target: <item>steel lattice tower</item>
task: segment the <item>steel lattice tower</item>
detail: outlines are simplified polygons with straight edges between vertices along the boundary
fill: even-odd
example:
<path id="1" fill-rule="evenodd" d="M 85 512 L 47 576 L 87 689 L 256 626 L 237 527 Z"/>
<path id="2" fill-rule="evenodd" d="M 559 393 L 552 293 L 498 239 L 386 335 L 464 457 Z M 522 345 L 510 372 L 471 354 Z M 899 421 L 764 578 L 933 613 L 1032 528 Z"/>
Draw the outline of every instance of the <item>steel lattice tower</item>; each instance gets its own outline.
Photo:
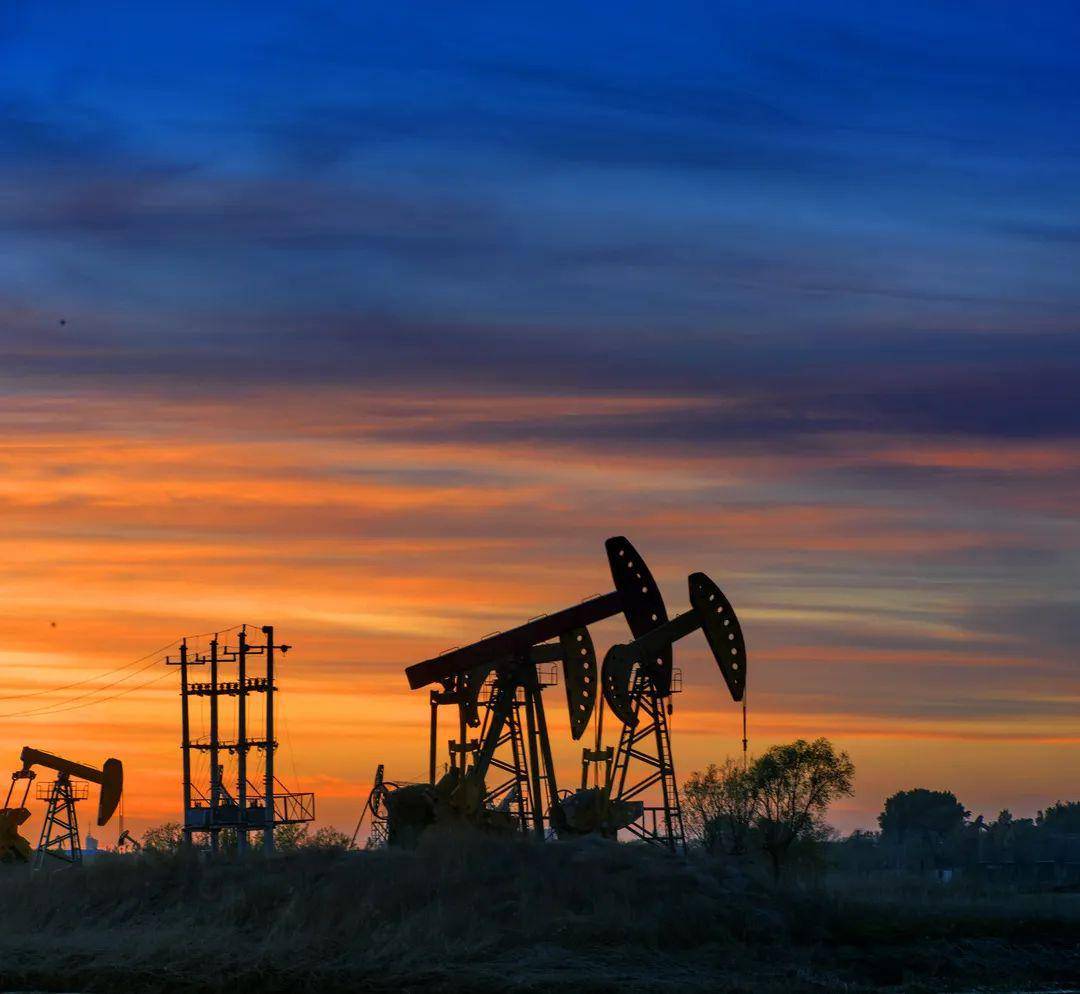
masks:
<path id="1" fill-rule="evenodd" d="M 48 803 L 34 866 L 40 869 L 47 855 L 67 863 L 78 864 L 82 862 L 82 855 L 76 807 L 76 802 L 89 796 L 85 784 L 73 784 L 67 775 L 61 774 L 53 783 L 40 785 L 39 796 L 47 797 Z"/>
<path id="2" fill-rule="evenodd" d="M 637 724 L 622 726 L 608 785 L 609 795 L 624 801 L 634 800 L 659 783 L 662 797 L 662 807 L 645 807 L 641 819 L 628 826 L 629 831 L 646 842 L 666 848 L 672 852 L 686 851 L 685 835 L 677 782 L 674 769 L 667 709 L 670 695 L 661 695 L 646 674 L 638 669 L 630 692 Z M 644 769 L 642 778 L 627 785 L 631 764 L 636 761 Z M 678 692 L 680 674 L 676 671 L 670 692 Z"/>

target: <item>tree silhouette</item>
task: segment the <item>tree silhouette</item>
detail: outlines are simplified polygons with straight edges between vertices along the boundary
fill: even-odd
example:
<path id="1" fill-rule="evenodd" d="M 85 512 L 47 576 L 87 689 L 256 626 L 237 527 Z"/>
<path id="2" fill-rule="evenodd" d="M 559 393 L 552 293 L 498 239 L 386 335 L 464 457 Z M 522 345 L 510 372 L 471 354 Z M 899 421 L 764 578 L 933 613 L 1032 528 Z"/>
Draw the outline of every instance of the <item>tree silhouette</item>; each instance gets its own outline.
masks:
<path id="1" fill-rule="evenodd" d="M 294 824 L 281 824 L 275 827 L 274 834 L 274 843 L 276 852 L 283 854 L 289 854 L 296 853 L 309 842 L 308 825 L 302 823 Z"/>
<path id="2" fill-rule="evenodd" d="M 912 839 L 941 841 L 961 829 L 969 815 L 952 792 L 917 788 L 898 792 L 886 799 L 883 812 L 877 817 L 885 841 L 901 845 Z"/>
<path id="3" fill-rule="evenodd" d="M 704 772 L 694 772 L 683 786 L 684 805 L 689 833 L 709 852 L 723 851 L 733 855 L 740 855 L 746 851 L 748 837 L 757 814 L 758 802 L 752 767 L 748 768 L 730 757 L 720 766 L 710 763 Z"/>
<path id="4" fill-rule="evenodd" d="M 183 832 L 181 824 L 168 822 L 161 825 L 149 827 L 143 834 L 142 846 L 145 851 L 154 853 L 167 854 L 173 853 L 178 851 L 183 841 Z"/>
<path id="5" fill-rule="evenodd" d="M 794 843 L 818 837 L 826 829 L 823 818 L 829 805 L 840 796 L 849 796 L 853 793 L 854 765 L 846 752 L 838 752 L 829 740 L 823 737 L 810 742 L 801 739 L 789 744 L 774 746 L 755 762 L 751 770 L 758 805 L 757 826 L 761 833 L 762 845 L 771 860 L 775 878 L 779 878 L 782 865 Z"/>
<path id="6" fill-rule="evenodd" d="M 1036 823 L 1038 827 L 1052 834 L 1080 834 L 1080 802 L 1074 801 L 1063 802 L 1059 800 L 1037 814 Z"/>

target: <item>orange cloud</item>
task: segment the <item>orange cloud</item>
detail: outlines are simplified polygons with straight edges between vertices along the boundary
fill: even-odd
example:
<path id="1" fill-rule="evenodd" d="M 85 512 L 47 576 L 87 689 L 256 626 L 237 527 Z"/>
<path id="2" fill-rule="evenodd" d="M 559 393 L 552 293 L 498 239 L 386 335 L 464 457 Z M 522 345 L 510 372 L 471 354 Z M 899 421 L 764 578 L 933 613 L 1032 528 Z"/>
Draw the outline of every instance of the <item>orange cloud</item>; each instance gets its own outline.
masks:
<path id="1" fill-rule="evenodd" d="M 279 767 L 298 786 L 321 792 L 320 819 L 350 829 L 379 761 L 400 780 L 422 775 L 426 767 L 426 697 L 408 692 L 401 670 L 409 663 L 609 588 L 601 540 L 612 532 L 628 532 L 648 555 L 674 611 L 685 607 L 685 574 L 700 567 L 715 573 L 737 604 L 751 640 L 751 665 L 776 676 L 823 663 L 905 672 L 917 688 L 920 668 L 947 664 L 969 680 L 974 703 L 981 675 L 1019 668 L 1037 653 L 970 621 L 972 604 L 1000 596 L 975 567 L 956 573 L 965 556 L 1021 552 L 1039 531 L 1001 497 L 1005 518 L 939 499 L 918 508 L 826 481 L 820 474 L 857 465 L 916 466 L 1040 474 L 1075 468 L 1076 452 L 1068 447 L 1008 445 L 996 451 L 863 437 L 779 455 L 694 446 L 608 446 L 574 436 L 574 424 L 613 425 L 680 411 L 694 417 L 724 405 L 712 398 L 629 396 L 409 396 L 287 391 L 228 400 L 36 395 L 0 403 L 0 755 L 14 768 L 21 745 L 30 743 L 93 762 L 117 754 L 129 765 L 127 818 L 136 827 L 179 815 L 178 709 L 174 674 L 110 701 L 106 699 L 159 675 L 157 668 L 110 689 L 98 676 L 182 634 L 268 621 L 296 648 L 281 664 L 284 743 Z M 1019 681 L 1003 689 L 1031 713 L 937 723 L 910 717 L 883 717 L 865 688 L 850 714 L 799 686 L 786 694 L 753 691 L 754 748 L 797 735 L 828 734 L 849 745 L 873 792 L 914 773 L 902 754 L 921 749 L 948 768 L 948 749 L 979 746 L 983 759 L 956 769 L 957 782 L 1004 806 L 1018 781 L 990 787 L 1012 749 L 1035 749 L 1052 765 L 1070 761 L 1076 737 L 1066 723 L 1040 712 L 1045 686 Z M 723 699 L 715 671 L 698 666 L 701 645 L 680 650 L 691 685 L 673 716 L 679 769 L 685 772 L 738 748 L 738 710 Z M 569 742 L 557 688 L 549 711 L 567 784 L 576 780 L 581 747 Z M 526 430 L 539 416 L 567 430 L 537 441 Z M 614 620 L 594 632 L 601 651 L 626 631 Z M 850 817 L 871 818 L 874 801 L 860 795 Z M 475 425 L 501 432 L 470 439 Z M 1063 677 L 1060 694 L 1079 691 Z"/>

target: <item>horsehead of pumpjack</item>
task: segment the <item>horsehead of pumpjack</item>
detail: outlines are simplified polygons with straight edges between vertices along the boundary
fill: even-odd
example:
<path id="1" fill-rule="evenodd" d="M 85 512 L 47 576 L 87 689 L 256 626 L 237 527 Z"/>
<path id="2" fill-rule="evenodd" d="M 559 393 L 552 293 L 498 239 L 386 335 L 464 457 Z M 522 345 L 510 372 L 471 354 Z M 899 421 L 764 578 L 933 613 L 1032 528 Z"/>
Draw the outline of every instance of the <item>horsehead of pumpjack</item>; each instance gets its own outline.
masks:
<path id="1" fill-rule="evenodd" d="M 741 701 L 745 692 L 747 659 L 745 640 L 734 609 L 719 587 L 703 572 L 690 574 L 688 581 L 691 609 L 644 632 L 635 632 L 636 638 L 632 643 L 612 645 L 605 657 L 602 670 L 603 697 L 614 713 L 627 726 L 634 727 L 638 720 L 631 693 L 635 673 L 642 673 L 656 697 L 666 697 L 671 691 L 671 656 L 673 643 L 697 630 L 702 630 L 734 701 Z"/>

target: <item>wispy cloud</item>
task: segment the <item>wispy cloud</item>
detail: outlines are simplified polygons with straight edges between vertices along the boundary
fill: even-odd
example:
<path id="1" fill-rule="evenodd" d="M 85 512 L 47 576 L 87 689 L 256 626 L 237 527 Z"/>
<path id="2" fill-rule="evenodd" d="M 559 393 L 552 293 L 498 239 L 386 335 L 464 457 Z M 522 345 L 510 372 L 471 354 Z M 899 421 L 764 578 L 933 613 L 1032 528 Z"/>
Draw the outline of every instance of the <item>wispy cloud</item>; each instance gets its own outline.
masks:
<path id="1" fill-rule="evenodd" d="M 756 744 L 795 734 L 834 733 L 860 762 L 860 794 L 844 818 L 867 825 L 883 791 L 929 776 L 987 805 L 1031 794 L 1029 759 L 1053 768 L 1074 745 L 1067 719 L 1079 689 L 1073 660 L 1080 453 L 1075 210 L 1080 147 L 1060 124 L 1076 117 L 1075 11 L 1065 3 L 983 17 L 929 3 L 889 11 L 776 3 L 527 9 L 235 7 L 232 17 L 198 2 L 183 10 L 0 13 L 0 586 L 0 695 L 28 693 L 97 672 L 176 635 L 241 621 L 274 620 L 297 646 L 283 677 L 298 768 L 326 788 L 329 819 L 348 824 L 379 758 L 408 775 L 421 766 L 424 710 L 399 677 L 405 663 L 605 588 L 601 539 L 625 531 L 645 550 L 673 607 L 684 606 L 686 571 L 713 571 L 747 619 Z M 58 741 L 90 759 L 116 749 L 132 764 L 132 816 L 159 819 L 176 809 L 174 695 L 167 681 L 83 713 L 10 719 L 0 745 Z M 675 717 L 680 763 L 687 770 L 736 747 L 735 717 L 699 644 L 679 651 L 689 686 Z M 597 630 L 601 644 L 623 635 L 614 622 Z"/>

